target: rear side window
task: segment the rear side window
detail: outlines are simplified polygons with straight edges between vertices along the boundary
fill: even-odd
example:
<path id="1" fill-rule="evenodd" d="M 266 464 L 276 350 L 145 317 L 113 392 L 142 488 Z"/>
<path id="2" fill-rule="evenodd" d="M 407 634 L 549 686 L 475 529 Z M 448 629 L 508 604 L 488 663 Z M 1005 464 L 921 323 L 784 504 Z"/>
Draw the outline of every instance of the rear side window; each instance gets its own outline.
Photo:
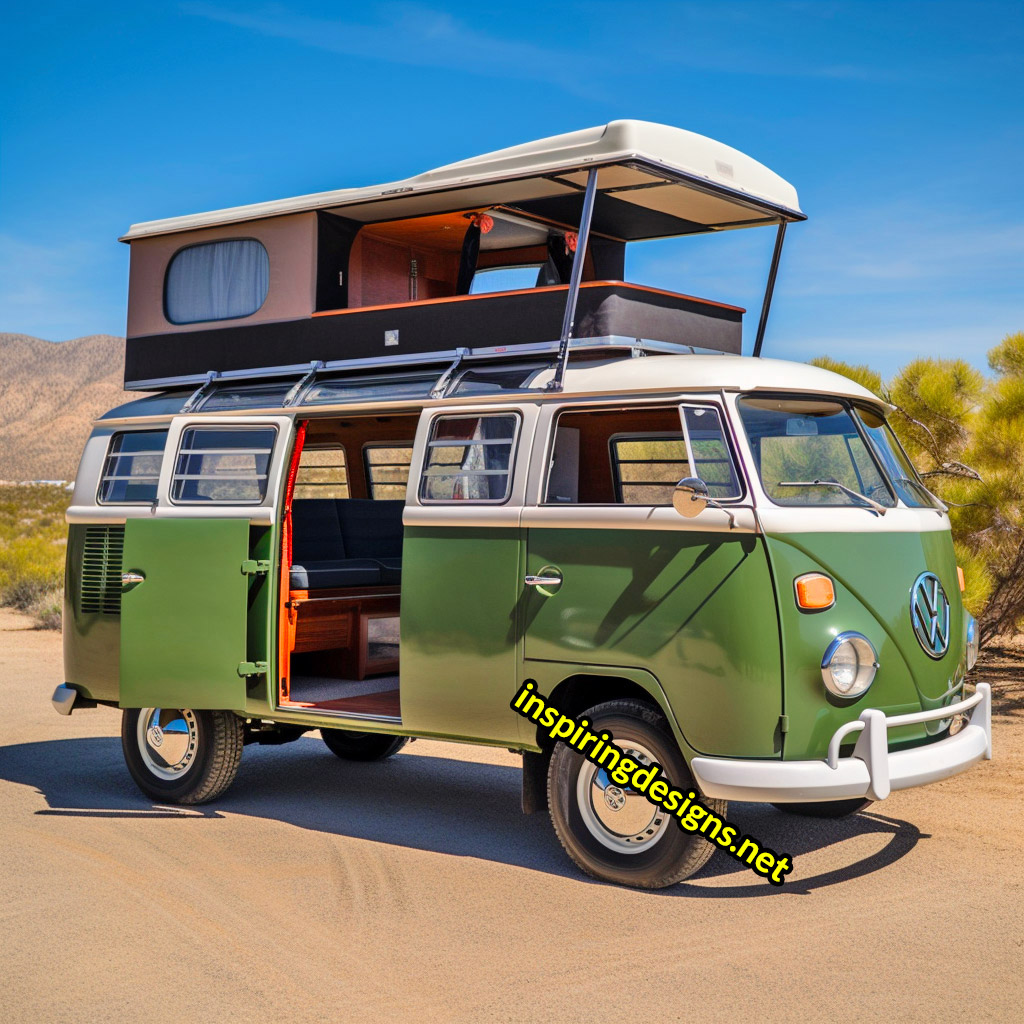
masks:
<path id="1" fill-rule="evenodd" d="M 263 245 L 255 239 L 233 239 L 192 245 L 176 253 L 169 264 L 165 279 L 164 300 L 166 317 L 171 323 L 180 324 L 242 318 L 255 313 L 264 303 L 269 289 L 269 257 Z"/>
<path id="2" fill-rule="evenodd" d="M 109 447 L 98 494 L 98 502 L 106 504 L 153 504 L 156 500 L 161 464 L 168 431 L 134 431 L 113 434 Z"/>
<path id="3" fill-rule="evenodd" d="M 420 499 L 425 502 L 454 502 L 499 503 L 507 500 L 510 491 L 512 456 L 518 428 L 518 415 L 484 415 L 480 416 L 440 416 L 433 422 L 420 489 Z"/>
<path id="4" fill-rule="evenodd" d="M 346 499 L 351 497 L 345 449 L 340 445 L 303 447 L 295 480 L 294 498 L 303 499 L 330 498 L 335 499 Z"/>
<path id="5" fill-rule="evenodd" d="M 412 447 L 408 445 L 369 444 L 364 447 L 364 455 L 368 486 L 371 498 L 375 500 L 405 500 L 411 462 Z"/>
<path id="6" fill-rule="evenodd" d="M 269 467 L 276 431 L 273 427 L 211 427 L 188 428 L 183 431 L 172 480 L 172 500 L 181 503 L 259 504 L 266 496 Z"/>

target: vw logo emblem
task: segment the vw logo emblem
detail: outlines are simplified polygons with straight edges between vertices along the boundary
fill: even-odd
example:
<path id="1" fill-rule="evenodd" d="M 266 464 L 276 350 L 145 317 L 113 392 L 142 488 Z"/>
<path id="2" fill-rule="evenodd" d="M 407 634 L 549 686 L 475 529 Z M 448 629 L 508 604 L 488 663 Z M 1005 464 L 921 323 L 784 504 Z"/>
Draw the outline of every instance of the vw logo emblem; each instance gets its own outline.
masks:
<path id="1" fill-rule="evenodd" d="M 922 648 L 929 657 L 939 660 L 946 652 L 949 645 L 950 623 L 950 608 L 949 601 L 940 581 L 934 573 L 925 572 L 918 577 L 911 591 L 910 607 L 912 622 L 915 634 Z"/>

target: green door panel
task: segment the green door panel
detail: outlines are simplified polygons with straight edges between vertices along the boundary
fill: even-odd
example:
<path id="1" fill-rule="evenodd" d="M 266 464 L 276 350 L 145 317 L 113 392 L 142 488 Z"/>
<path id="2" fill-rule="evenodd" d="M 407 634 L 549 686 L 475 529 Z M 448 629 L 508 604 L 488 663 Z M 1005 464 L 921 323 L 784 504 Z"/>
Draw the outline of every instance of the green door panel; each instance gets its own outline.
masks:
<path id="1" fill-rule="evenodd" d="M 767 543 L 778 588 L 785 669 L 785 709 L 789 722 L 784 757 L 794 759 L 824 756 L 830 737 L 841 724 L 857 718 L 865 708 L 878 708 L 891 715 L 938 707 L 958 675 L 963 649 L 964 615 L 951 537 L 948 531 L 920 532 L 871 532 L 857 533 L 816 533 L 768 535 Z M 858 701 L 842 701 L 827 694 L 822 683 L 820 664 L 825 649 L 838 632 L 853 630 L 865 634 L 875 647 L 880 665 L 872 686 Z M 928 569 L 940 579 L 951 605 L 950 647 L 942 659 L 935 660 L 926 655 L 917 640 L 911 623 L 910 592 L 917 577 Z M 837 601 L 831 609 L 810 613 L 800 611 L 795 604 L 793 582 L 801 574 L 816 571 L 826 572 L 834 581 Z M 893 746 L 922 740 L 937 723 L 895 730 L 889 735 Z"/>
<path id="2" fill-rule="evenodd" d="M 247 603 L 249 578 L 241 572 L 241 563 L 249 557 L 249 521 L 244 519 L 132 519 L 126 524 L 123 569 L 143 573 L 145 581 L 124 590 L 121 603 L 120 706 L 240 710 L 245 707 L 246 680 L 238 675 L 238 665 L 247 658 Z"/>
<path id="3" fill-rule="evenodd" d="M 515 611 L 521 577 L 520 532 L 517 528 L 461 527 L 407 527 L 404 534 L 401 603 L 400 693 L 403 726 L 415 732 L 514 744 L 518 738 L 518 715 L 508 706 L 516 690 L 516 654 Z"/>
<path id="4" fill-rule="evenodd" d="M 698 752 L 730 756 L 779 757 L 782 751 L 779 726 L 782 698 L 780 650 L 775 596 L 763 545 L 753 534 L 712 533 L 684 530 L 531 528 L 527 532 L 527 573 L 539 575 L 550 567 L 560 571 L 564 580 L 557 590 L 528 589 L 523 597 L 526 673 L 532 660 L 540 660 L 636 667 L 650 672 L 660 681 L 687 743 Z"/>

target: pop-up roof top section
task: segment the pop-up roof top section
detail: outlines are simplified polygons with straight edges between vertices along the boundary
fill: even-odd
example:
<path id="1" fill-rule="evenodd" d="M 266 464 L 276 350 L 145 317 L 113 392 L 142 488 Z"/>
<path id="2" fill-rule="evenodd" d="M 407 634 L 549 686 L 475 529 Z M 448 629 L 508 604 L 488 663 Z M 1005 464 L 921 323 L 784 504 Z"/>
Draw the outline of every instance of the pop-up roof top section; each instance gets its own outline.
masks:
<path id="1" fill-rule="evenodd" d="M 209 370 L 230 375 L 271 368 L 284 372 L 318 359 L 330 366 L 357 359 L 383 359 L 426 352 L 418 340 L 464 319 L 469 348 L 559 340 L 553 310 L 561 306 L 563 355 L 569 334 L 590 337 L 596 331 L 648 338 L 638 306 L 658 305 L 653 340 L 738 352 L 740 310 L 681 296 L 682 311 L 660 294 L 619 283 L 614 294 L 599 290 L 609 281 L 622 279 L 622 247 L 629 241 L 773 224 L 778 236 L 754 354 L 759 352 L 785 225 L 804 218 L 794 188 L 761 164 L 721 143 L 680 129 L 639 121 L 618 122 L 501 150 L 385 185 L 334 191 L 135 225 L 122 239 L 133 244 L 131 306 L 155 305 L 159 275 L 165 327 L 130 308 L 126 383 L 139 388 L 162 381 L 201 380 Z M 236 312 L 226 324 L 203 322 L 200 302 L 194 317 L 169 319 L 168 264 L 192 248 L 178 276 L 185 280 L 215 258 L 255 267 L 247 294 L 224 305 Z M 457 310 L 448 304 L 471 289 L 474 272 L 522 264 L 539 269 L 526 305 L 484 294 Z M 285 348 L 295 365 L 286 367 L 267 340 L 270 329 L 278 339 L 289 333 Z M 533 323 L 523 338 L 503 336 L 500 322 Z M 208 243 L 249 240 L 255 244 L 216 248 Z M 429 306 L 430 299 L 446 308 L 396 310 L 399 305 Z M 172 350 L 156 342 L 170 333 L 177 335 Z M 614 302 L 622 307 L 623 317 L 606 315 Z M 315 245 L 318 254 L 312 271 L 309 248 Z M 545 284 L 562 292 L 544 296 Z"/>

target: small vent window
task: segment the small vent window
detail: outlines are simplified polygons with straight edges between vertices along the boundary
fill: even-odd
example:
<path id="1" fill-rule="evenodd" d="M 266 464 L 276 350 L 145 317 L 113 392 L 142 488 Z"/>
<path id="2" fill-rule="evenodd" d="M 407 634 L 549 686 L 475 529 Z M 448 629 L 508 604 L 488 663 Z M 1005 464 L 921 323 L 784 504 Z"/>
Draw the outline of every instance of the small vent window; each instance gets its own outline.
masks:
<path id="1" fill-rule="evenodd" d="M 319 498 L 346 499 L 351 497 L 346 460 L 345 449 L 339 445 L 325 447 L 303 447 L 296 476 L 293 497 L 297 499 L 315 499 Z"/>
<path id="2" fill-rule="evenodd" d="M 519 418 L 511 415 L 486 415 L 482 416 L 441 416 L 434 421 L 428 447 L 426 464 L 421 481 L 421 499 L 428 502 L 504 502 L 508 497 L 511 479 L 510 471 Z"/>
<path id="3" fill-rule="evenodd" d="M 99 502 L 109 504 L 151 504 L 157 500 L 157 490 L 162 459 L 167 436 L 167 431 L 138 431 L 113 434 L 101 480 L 98 497 Z"/>
<path id="4" fill-rule="evenodd" d="M 364 446 L 364 453 L 368 483 L 371 498 L 375 500 L 405 500 L 412 454 L 412 445 L 393 446 L 378 444 Z"/>
<path id="5" fill-rule="evenodd" d="M 269 467 L 276 431 L 273 427 L 195 427 L 183 431 L 172 482 L 172 500 L 182 503 L 257 504 L 265 499 Z"/>
<path id="6" fill-rule="evenodd" d="M 242 318 L 257 312 L 265 301 L 269 286 L 269 257 L 263 245 L 255 239 L 234 239 L 193 245 L 179 251 L 171 260 L 165 279 L 165 316 L 171 323 L 180 324 Z"/>
<path id="7" fill-rule="evenodd" d="M 125 528 L 121 526 L 86 526 L 82 559 L 80 593 L 80 609 L 83 614 L 97 614 L 118 615 L 120 611 L 122 566 Z"/>

